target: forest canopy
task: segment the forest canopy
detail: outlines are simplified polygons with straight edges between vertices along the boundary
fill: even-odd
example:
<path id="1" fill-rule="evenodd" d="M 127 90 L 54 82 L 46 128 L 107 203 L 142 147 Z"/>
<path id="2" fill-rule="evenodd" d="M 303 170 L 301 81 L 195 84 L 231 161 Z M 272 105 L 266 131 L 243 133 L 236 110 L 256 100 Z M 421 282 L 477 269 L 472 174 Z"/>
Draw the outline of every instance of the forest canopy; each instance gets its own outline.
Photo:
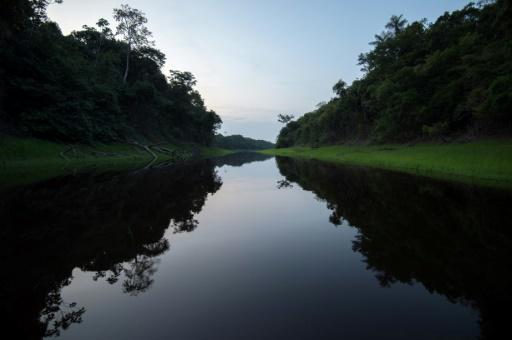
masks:
<path id="1" fill-rule="evenodd" d="M 444 14 L 433 23 L 423 20 L 410 23 L 402 16 L 393 16 L 382 33 L 375 36 L 372 50 L 359 56 L 359 63 L 364 75 L 349 86 L 342 80 L 334 85 L 333 90 L 336 96 L 312 112 L 307 113 L 297 120 L 288 122 L 281 131 L 277 143 L 278 147 L 331 144 L 359 140 L 378 142 L 402 142 L 420 139 L 432 139 L 460 134 L 485 135 L 511 134 L 512 127 L 512 2 L 507 0 L 496 0 L 469 4 L 460 10 Z"/>
<path id="2" fill-rule="evenodd" d="M 154 47 L 150 32 L 145 25 L 147 21 L 144 13 L 126 5 L 114 10 L 115 28 L 108 20 L 100 18 L 95 27 L 86 26 L 66 36 L 62 34 L 57 24 L 49 20 L 46 14 L 47 6 L 62 0 L 5 0 L 0 7 L 0 132 L 17 134 L 67 143 L 84 143 L 138 140 L 143 139 L 157 141 L 183 141 L 209 145 L 222 122 L 219 116 L 212 110 L 208 110 L 200 94 L 194 88 L 196 80 L 192 73 L 172 70 L 166 76 L 161 70 L 165 61 L 165 55 Z"/>

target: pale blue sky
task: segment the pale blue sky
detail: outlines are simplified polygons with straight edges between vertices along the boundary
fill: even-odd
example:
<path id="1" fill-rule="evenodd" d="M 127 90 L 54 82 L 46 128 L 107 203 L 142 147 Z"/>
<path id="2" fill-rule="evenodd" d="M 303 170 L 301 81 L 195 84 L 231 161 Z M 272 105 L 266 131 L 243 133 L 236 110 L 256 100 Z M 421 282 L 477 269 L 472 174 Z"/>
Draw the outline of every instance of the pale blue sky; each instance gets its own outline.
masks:
<path id="1" fill-rule="evenodd" d="M 331 87 L 340 77 L 349 83 L 361 75 L 357 62 L 358 53 L 370 50 L 369 44 L 375 34 L 380 33 L 391 15 L 402 14 L 410 21 L 426 18 L 431 22 L 444 12 L 461 8 L 470 1 L 464 0 L 392 0 L 380 1 L 360 0 L 356 1 L 340 0 L 294 1 L 288 0 L 155 0 L 65 0 L 62 5 L 52 5 L 49 10 L 50 17 L 59 24 L 65 34 L 80 28 L 83 24 L 92 25 L 102 16 L 112 22 L 112 9 L 126 3 L 145 12 L 149 21 L 148 26 L 153 33 L 157 47 L 167 55 L 166 73 L 170 68 L 192 72 L 198 80 L 198 89 L 203 96 L 208 107 L 216 111 L 222 118 L 224 122 L 221 132 L 229 134 L 243 134 L 250 137 L 274 140 L 280 128 L 276 120 L 277 113 L 289 113 L 297 116 L 314 109 L 316 104 L 332 97 Z"/>

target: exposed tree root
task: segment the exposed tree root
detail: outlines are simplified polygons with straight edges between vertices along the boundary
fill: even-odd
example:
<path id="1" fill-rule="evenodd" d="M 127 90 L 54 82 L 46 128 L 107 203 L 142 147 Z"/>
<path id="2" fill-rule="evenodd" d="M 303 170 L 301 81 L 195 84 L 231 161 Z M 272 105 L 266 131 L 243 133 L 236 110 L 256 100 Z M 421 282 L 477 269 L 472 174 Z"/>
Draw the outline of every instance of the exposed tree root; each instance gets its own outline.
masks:
<path id="1" fill-rule="evenodd" d="M 152 159 L 151 163 L 155 161 L 158 158 L 156 154 L 151 150 L 150 146 L 141 144 L 135 141 L 129 141 L 126 143 L 133 145 L 137 146 L 137 147 L 141 148 L 151 155 Z"/>
<path id="2" fill-rule="evenodd" d="M 169 157 L 171 163 L 177 159 L 181 156 L 174 150 L 164 147 L 169 142 L 162 142 L 154 144 L 150 144 L 146 145 L 133 140 L 125 141 L 118 140 L 119 142 L 128 144 L 134 146 L 135 150 L 142 150 L 151 156 L 151 160 L 144 168 L 152 166 L 158 159 L 157 153 L 163 154 Z M 75 147 L 70 145 L 58 155 L 65 161 L 70 161 L 73 157 L 78 157 L 78 152 L 82 152 Z M 112 152 L 107 152 L 91 150 L 91 151 L 85 152 L 96 157 L 115 157 L 122 156 L 123 154 Z M 71 156 L 69 156 L 69 152 L 73 152 Z"/>
<path id="3" fill-rule="evenodd" d="M 65 151 L 60 152 L 59 156 L 66 161 L 67 161 L 71 160 L 65 155 L 70 151 L 73 151 L 73 155 L 74 153 L 76 156 L 76 151 L 74 147 L 73 146 L 69 146 L 68 149 L 64 150 Z"/>

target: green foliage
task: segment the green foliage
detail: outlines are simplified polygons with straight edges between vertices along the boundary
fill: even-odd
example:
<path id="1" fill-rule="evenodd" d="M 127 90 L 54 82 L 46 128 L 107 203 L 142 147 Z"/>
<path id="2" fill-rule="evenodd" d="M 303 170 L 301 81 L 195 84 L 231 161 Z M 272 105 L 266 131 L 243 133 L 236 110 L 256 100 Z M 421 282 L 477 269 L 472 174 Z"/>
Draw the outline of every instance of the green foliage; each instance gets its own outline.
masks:
<path id="1" fill-rule="evenodd" d="M 46 6 L 55 1 L 10 0 L 7 5 L 9 16 L 0 15 L 0 27 L 6 27 L 0 38 L 0 131 L 60 142 L 73 143 L 120 142 L 143 139 L 159 142 L 163 140 L 191 142 L 209 146 L 222 121 L 216 113 L 206 108 L 200 94 L 193 89 L 195 82 L 193 75 L 187 72 L 171 71 L 171 76 L 168 80 L 160 69 L 165 61 L 165 55 L 147 42 L 148 35 L 143 26 L 138 26 L 136 33 L 143 36 L 132 37 L 128 26 L 124 41 L 116 40 L 107 20 L 101 18 L 96 27 L 84 26 L 82 30 L 63 36 L 58 26 L 47 20 L 45 12 Z M 190 81 L 184 82 L 176 79 L 176 74 L 185 75 Z M 144 23 L 143 13 L 138 18 Z M 130 73 L 126 76 L 128 61 Z"/>
<path id="2" fill-rule="evenodd" d="M 257 140 L 239 135 L 224 136 L 221 134 L 216 134 L 214 142 L 214 146 L 224 149 L 231 150 L 261 150 L 274 148 L 276 146 L 272 143 L 264 140 Z"/>
<path id="3" fill-rule="evenodd" d="M 401 16 L 393 16 L 383 32 L 375 37 L 372 51 L 360 55 L 359 60 L 365 75 L 348 86 L 341 80 L 334 85 L 335 98 L 284 127 L 279 135 L 277 147 L 341 143 L 350 140 L 368 140 L 378 142 L 399 142 L 427 138 L 437 138 L 471 131 L 484 135 L 510 134 L 512 130 L 512 29 L 511 21 L 512 7 L 509 1 L 499 0 L 470 4 L 460 10 L 445 14 L 429 25 L 425 20 L 409 23 Z"/>

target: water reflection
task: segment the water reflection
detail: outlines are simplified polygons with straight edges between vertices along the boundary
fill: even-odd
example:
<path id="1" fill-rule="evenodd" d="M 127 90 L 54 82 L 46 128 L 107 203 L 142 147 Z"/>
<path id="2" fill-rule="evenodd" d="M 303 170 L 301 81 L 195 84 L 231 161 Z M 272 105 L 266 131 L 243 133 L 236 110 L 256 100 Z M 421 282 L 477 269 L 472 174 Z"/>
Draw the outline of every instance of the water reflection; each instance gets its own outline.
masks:
<path id="1" fill-rule="evenodd" d="M 59 291 L 70 283 L 71 273 L 74 268 L 95 272 L 93 280 L 104 280 L 110 284 L 119 284 L 123 292 L 132 295 L 140 294 L 151 287 L 158 263 L 158 256 L 169 249 L 169 241 L 162 237 L 169 227 L 176 233 L 192 231 L 198 226 L 194 216 L 201 211 L 208 194 L 213 194 L 223 185 L 215 170 L 215 162 L 201 161 L 190 164 L 173 167 L 151 169 L 125 174 L 84 174 L 59 178 L 26 187 L 14 189 L 2 193 L 0 208 L 2 223 L 0 238 L 0 253 L 2 260 L 1 282 L 2 314 L 7 316 L 6 325 L 17 333 L 17 338 L 39 338 L 45 335 L 57 335 L 72 324 L 81 322 L 86 309 L 73 302 L 63 301 Z"/>
<path id="2" fill-rule="evenodd" d="M 241 167 L 241 166 L 256 162 L 261 162 L 274 157 L 256 152 L 243 151 L 241 152 L 237 152 L 229 154 L 225 156 L 214 159 L 215 165 L 222 166 L 226 165 L 234 167 Z"/>
<path id="3" fill-rule="evenodd" d="M 294 182 L 306 190 L 314 192 L 319 199 L 326 201 L 331 213 L 328 220 L 338 227 L 344 220 L 358 229 L 358 234 L 353 243 L 353 250 L 364 255 L 368 270 L 374 271 L 376 277 L 382 286 L 387 287 L 397 282 L 408 283 L 420 282 L 427 290 L 445 295 L 452 302 L 470 305 L 480 311 L 481 338 L 494 338 L 508 333 L 508 309 L 512 301 L 512 232 L 510 228 L 512 195 L 508 192 L 449 183 L 389 172 L 352 167 L 343 167 L 320 162 L 277 158 L 277 165 L 285 179 L 278 182 L 278 187 L 286 188 Z"/>
<path id="4" fill-rule="evenodd" d="M 454 303 L 470 306 L 480 313 L 482 338 L 491 338 L 505 329 L 508 314 L 501 312 L 510 305 L 512 233 L 509 229 L 511 193 L 447 183 L 395 173 L 281 158 L 276 159 L 280 174 L 268 156 L 247 153 L 231 155 L 225 158 L 150 169 L 121 174 L 79 174 L 3 191 L 0 200 L 0 254 L 3 269 L 0 273 L 4 330 L 13 330 L 18 338 L 37 338 L 61 334 L 75 339 L 108 337 L 115 331 L 119 338 L 161 338 L 169 335 L 169 328 L 177 338 L 207 339 L 214 338 L 365 338 L 378 334 L 380 338 L 427 338 L 475 334 L 475 314 L 467 308 L 453 305 L 438 295 L 430 295 L 418 285 L 407 287 L 396 283 L 421 283 L 428 291 L 441 294 Z M 313 193 L 330 208 L 313 200 L 301 187 Z M 224 184 L 215 169 L 225 165 L 233 167 L 222 169 Z M 406 317 L 406 325 L 395 325 L 396 320 Z M 178 234 L 171 244 L 164 235 Z M 341 229 L 328 228 L 328 221 Z M 135 316 L 124 311 L 132 308 Z M 85 320 L 84 326 L 72 325 Z"/>

